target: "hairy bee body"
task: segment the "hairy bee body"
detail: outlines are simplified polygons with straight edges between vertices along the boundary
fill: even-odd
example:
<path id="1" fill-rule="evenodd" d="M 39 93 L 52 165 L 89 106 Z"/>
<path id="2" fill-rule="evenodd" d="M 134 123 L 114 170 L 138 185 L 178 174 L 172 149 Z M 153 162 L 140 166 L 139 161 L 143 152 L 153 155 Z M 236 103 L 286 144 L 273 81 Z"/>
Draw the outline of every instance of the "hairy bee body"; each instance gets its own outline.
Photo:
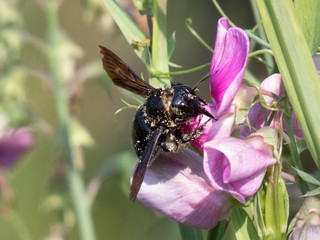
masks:
<path id="1" fill-rule="evenodd" d="M 135 151 L 138 157 L 141 157 L 150 138 L 157 127 L 162 126 L 165 128 L 159 139 L 159 143 L 154 152 L 156 152 L 160 146 L 165 152 L 175 152 L 183 150 L 187 143 L 188 143 L 200 134 L 194 134 L 194 137 L 187 138 L 185 137 L 190 135 L 184 135 L 180 129 L 180 125 L 189 121 L 193 118 L 204 113 L 203 106 L 204 101 L 199 98 L 190 87 L 179 83 L 174 83 L 170 86 L 167 86 L 151 91 L 147 98 L 146 103 L 140 106 L 134 118 L 132 134 L 132 140 Z"/>
<path id="2" fill-rule="evenodd" d="M 172 83 L 171 86 L 164 86 L 160 88 L 154 88 L 144 81 L 138 76 L 115 54 L 107 48 L 100 46 L 103 56 L 103 65 L 114 84 L 146 98 L 146 102 L 140 106 L 136 114 L 133 122 L 132 139 L 134 149 L 139 159 L 138 163 L 133 176 L 130 195 L 130 199 L 134 201 L 138 193 L 144 178 L 147 168 L 155 158 L 160 148 L 165 151 L 170 152 L 175 152 L 180 151 L 185 148 L 187 144 L 198 137 L 204 130 L 205 124 L 201 125 L 196 129 L 188 133 L 184 133 L 181 128 L 181 125 L 202 114 L 206 115 L 210 118 L 214 118 L 204 107 L 207 103 L 195 94 L 194 89 L 180 83 Z"/>

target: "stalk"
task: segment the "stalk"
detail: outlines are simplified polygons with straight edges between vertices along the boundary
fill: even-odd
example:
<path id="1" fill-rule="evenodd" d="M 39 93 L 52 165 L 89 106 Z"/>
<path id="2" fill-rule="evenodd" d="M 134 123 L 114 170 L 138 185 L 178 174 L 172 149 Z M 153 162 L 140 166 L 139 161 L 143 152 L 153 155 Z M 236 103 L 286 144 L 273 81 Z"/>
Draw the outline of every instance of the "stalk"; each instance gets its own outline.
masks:
<path id="1" fill-rule="evenodd" d="M 48 0 L 45 6 L 48 28 L 48 40 L 50 48 L 48 55 L 48 60 L 50 71 L 50 75 L 52 82 L 57 113 L 60 129 L 62 145 L 68 167 L 68 182 L 72 199 L 77 217 L 81 238 L 84 240 L 96 240 L 95 236 L 92 218 L 85 190 L 84 182 L 80 171 L 74 162 L 74 154 L 71 141 L 70 124 L 69 99 L 66 90 L 61 81 L 59 74 L 59 59 L 59 52 L 55 50 L 59 49 L 59 29 L 57 15 L 58 17 L 59 1 L 53 0 Z"/>

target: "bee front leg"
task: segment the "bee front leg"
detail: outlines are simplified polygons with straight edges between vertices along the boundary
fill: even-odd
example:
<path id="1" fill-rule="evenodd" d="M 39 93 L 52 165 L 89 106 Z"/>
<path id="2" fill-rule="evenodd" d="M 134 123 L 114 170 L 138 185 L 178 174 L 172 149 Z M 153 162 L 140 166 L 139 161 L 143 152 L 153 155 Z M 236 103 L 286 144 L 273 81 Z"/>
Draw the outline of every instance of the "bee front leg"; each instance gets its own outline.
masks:
<path id="1" fill-rule="evenodd" d="M 206 123 L 212 119 L 210 119 L 203 124 L 197 128 L 193 131 L 189 133 L 185 134 L 182 133 L 181 129 L 177 129 L 175 132 L 176 139 L 182 143 L 182 144 L 191 142 L 192 141 L 198 138 L 203 132 L 206 126 Z"/>
<path id="2" fill-rule="evenodd" d="M 166 140 L 167 141 L 162 142 L 161 145 L 160 145 L 163 150 L 167 152 L 172 152 L 177 153 L 175 152 L 180 152 L 186 148 L 187 144 L 187 142 L 183 142 L 175 136 L 168 134 Z"/>

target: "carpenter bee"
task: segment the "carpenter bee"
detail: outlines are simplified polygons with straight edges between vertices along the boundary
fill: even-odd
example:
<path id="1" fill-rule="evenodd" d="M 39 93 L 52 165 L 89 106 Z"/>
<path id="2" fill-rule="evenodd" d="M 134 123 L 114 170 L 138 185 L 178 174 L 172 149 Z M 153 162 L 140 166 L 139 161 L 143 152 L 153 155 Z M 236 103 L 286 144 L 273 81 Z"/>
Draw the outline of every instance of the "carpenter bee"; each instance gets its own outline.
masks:
<path id="1" fill-rule="evenodd" d="M 177 152 L 183 150 L 188 143 L 200 136 L 204 129 L 206 122 L 190 133 L 184 133 L 181 129 L 181 125 L 202 114 L 207 115 L 210 119 L 214 118 L 204 107 L 207 103 L 195 94 L 194 89 L 180 83 L 174 82 L 169 86 L 164 86 L 160 88 L 155 88 L 144 81 L 112 51 L 102 46 L 99 46 L 103 55 L 103 66 L 115 85 L 142 96 L 146 98 L 146 102 L 140 106 L 136 114 L 133 122 L 132 139 L 133 145 L 139 161 L 133 176 L 130 192 L 130 200 L 135 201 L 145 175 L 147 168 L 156 157 L 158 150 L 161 149 L 167 152 Z"/>

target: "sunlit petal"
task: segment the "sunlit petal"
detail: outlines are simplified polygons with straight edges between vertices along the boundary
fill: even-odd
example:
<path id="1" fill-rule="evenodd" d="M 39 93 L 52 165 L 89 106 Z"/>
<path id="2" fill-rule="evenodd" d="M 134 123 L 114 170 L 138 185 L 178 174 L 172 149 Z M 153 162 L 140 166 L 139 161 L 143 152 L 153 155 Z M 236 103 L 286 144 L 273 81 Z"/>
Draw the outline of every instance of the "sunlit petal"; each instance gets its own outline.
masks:
<path id="1" fill-rule="evenodd" d="M 212 187 L 203 170 L 202 158 L 196 153 L 188 149 L 180 153 L 166 153 L 162 152 L 154 162 L 148 169 L 145 178 L 138 195 L 138 199 L 147 206 L 181 223 L 192 226 L 205 229 L 209 229 L 216 225 L 220 218 L 221 210 L 226 198 L 223 192 L 218 191 Z"/>

